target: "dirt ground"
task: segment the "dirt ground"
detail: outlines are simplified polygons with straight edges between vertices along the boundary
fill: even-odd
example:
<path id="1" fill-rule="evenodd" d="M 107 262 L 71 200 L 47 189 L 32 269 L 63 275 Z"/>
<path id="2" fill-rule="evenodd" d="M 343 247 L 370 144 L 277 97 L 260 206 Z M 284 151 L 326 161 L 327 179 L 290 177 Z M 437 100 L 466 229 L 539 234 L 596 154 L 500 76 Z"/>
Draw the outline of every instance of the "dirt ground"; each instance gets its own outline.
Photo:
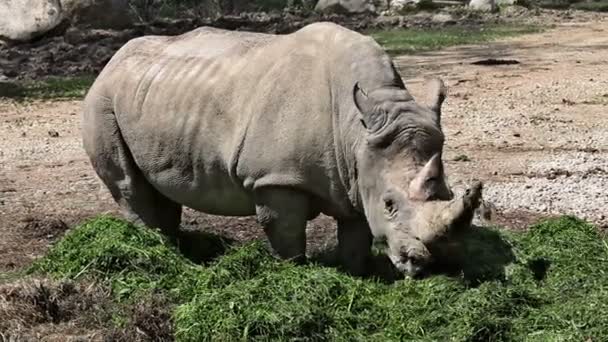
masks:
<path id="1" fill-rule="evenodd" d="M 445 159 L 451 183 L 459 190 L 473 178 L 486 182 L 485 198 L 497 208 L 496 223 L 511 228 L 521 228 L 542 217 L 560 214 L 575 214 L 606 228 L 608 221 L 608 19 L 593 22 L 564 24 L 543 33 L 519 37 L 485 45 L 455 47 L 437 52 L 395 58 L 396 63 L 413 94 L 424 98 L 423 77 L 434 75 L 443 77 L 451 90 L 444 108 L 443 125 L 447 137 Z M 81 146 L 79 126 L 80 101 L 66 101 L 21 103 L 3 99 L 0 105 L 0 273 L 22 267 L 44 252 L 52 242 L 66 230 L 83 219 L 102 213 L 118 214 L 118 209 L 96 177 Z M 190 229 L 201 229 L 241 240 L 262 236 L 262 231 L 252 218 L 228 218 L 208 216 L 185 210 L 184 225 Z M 321 217 L 309 224 L 309 243 L 317 247 L 331 242 L 334 237 L 332 219 Z M 517 64 L 493 65 L 471 64 L 489 58 L 516 60 Z"/>

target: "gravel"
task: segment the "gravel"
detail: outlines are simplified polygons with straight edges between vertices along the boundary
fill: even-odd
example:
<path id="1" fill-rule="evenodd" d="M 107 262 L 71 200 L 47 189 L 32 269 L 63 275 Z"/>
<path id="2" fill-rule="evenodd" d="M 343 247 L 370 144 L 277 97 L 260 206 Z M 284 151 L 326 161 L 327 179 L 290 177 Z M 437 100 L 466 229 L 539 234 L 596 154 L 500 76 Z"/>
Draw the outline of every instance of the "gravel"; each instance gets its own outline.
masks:
<path id="1" fill-rule="evenodd" d="M 492 202 L 500 209 L 516 210 L 518 209 L 555 215 L 570 214 L 592 221 L 603 227 L 608 227 L 608 154 L 597 154 L 576 153 L 560 155 L 530 165 L 529 171 L 533 172 L 532 176 L 511 182 L 497 182 L 488 186 L 484 194 L 486 199 Z M 533 176 L 533 175 L 545 175 L 540 177 Z"/>

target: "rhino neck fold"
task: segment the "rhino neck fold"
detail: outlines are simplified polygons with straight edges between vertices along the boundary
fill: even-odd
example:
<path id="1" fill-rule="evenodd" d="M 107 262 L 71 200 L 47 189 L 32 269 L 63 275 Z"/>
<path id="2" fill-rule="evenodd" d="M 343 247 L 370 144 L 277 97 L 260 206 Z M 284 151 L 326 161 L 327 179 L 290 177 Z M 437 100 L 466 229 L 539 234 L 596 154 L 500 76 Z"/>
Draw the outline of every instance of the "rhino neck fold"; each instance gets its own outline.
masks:
<path id="1" fill-rule="evenodd" d="M 334 120 L 337 121 L 336 129 L 334 130 L 337 162 L 340 177 L 351 204 L 358 213 L 363 214 L 363 204 L 361 200 L 361 196 L 359 190 L 359 176 L 357 158 L 357 154 L 363 137 L 358 126 L 359 124 L 355 119 L 353 123 L 352 116 L 347 116 L 343 118 L 338 114 L 334 116 Z"/>

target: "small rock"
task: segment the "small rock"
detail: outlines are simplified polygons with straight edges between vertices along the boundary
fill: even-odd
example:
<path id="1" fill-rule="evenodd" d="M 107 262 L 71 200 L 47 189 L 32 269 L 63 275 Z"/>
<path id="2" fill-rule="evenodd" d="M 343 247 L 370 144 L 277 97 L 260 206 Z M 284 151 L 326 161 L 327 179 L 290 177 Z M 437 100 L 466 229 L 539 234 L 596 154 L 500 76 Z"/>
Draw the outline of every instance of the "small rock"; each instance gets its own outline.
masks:
<path id="1" fill-rule="evenodd" d="M 575 104 L 575 102 L 571 100 L 563 98 L 562 101 L 563 104 L 570 106 Z"/>
<path id="2" fill-rule="evenodd" d="M 341 14 L 356 13 L 375 12 L 376 9 L 372 1 L 362 0 L 320 0 L 315 7 L 315 11 L 319 12 L 328 13 L 337 13 Z"/>
<path id="3" fill-rule="evenodd" d="M 453 17 L 449 14 L 443 13 L 439 13 L 434 15 L 433 15 L 431 19 L 432 22 L 446 25 L 448 24 L 452 24 L 456 22 Z"/>
<path id="4" fill-rule="evenodd" d="M 48 133 L 49 136 L 55 138 L 59 137 L 59 133 L 55 130 L 49 130 Z"/>
<path id="5" fill-rule="evenodd" d="M 461 154 L 463 155 L 459 155 L 454 158 L 453 161 L 459 161 L 466 162 L 470 161 L 470 159 L 467 155 Z"/>

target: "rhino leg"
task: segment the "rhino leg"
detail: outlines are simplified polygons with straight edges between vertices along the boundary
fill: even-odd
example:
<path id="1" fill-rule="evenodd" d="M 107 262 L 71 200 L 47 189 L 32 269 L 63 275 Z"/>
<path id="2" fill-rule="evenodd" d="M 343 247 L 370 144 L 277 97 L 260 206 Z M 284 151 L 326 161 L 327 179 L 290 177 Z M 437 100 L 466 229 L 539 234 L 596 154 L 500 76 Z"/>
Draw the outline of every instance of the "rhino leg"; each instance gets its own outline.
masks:
<path id="1" fill-rule="evenodd" d="M 338 220 L 338 251 L 340 260 L 346 271 L 353 275 L 359 276 L 366 275 L 369 258 L 371 254 L 371 247 L 373 239 L 369 226 L 365 220 L 358 219 L 356 220 Z"/>
<path id="2" fill-rule="evenodd" d="M 255 195 L 257 219 L 263 226 L 272 247 L 282 259 L 286 259 L 301 263 L 306 261 L 305 250 L 306 252 L 306 236 L 305 232 L 307 220 L 309 213 L 309 197 L 305 194 L 301 192 L 284 188 L 265 188 L 256 191 Z"/>
<path id="3" fill-rule="evenodd" d="M 101 101 L 85 108 L 83 124 L 83 143 L 88 155 L 97 174 L 110 191 L 114 199 L 120 206 L 126 219 L 132 222 L 154 228 L 159 228 L 173 243 L 177 242 L 177 234 L 181 219 L 182 206 L 170 200 L 161 194 L 150 185 L 136 165 L 128 148 L 122 137 L 114 116 L 108 104 Z"/>

